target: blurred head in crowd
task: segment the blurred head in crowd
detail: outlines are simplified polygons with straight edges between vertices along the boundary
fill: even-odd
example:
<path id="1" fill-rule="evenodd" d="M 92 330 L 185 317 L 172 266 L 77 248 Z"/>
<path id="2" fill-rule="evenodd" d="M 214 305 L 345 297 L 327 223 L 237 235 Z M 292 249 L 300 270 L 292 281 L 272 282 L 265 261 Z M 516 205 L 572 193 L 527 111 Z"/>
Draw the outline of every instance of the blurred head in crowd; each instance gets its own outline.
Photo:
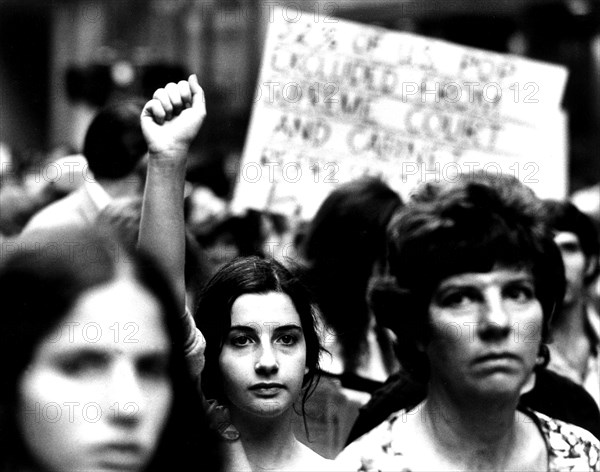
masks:
<path id="1" fill-rule="evenodd" d="M 0 284 L 3 288 L 3 328 L 0 332 L 0 363 L 4 378 L 0 390 L 0 448 L 3 452 L 2 470 L 79 471 L 87 470 L 160 471 L 177 464 L 179 470 L 189 470 L 194 459 L 189 451 L 205 442 L 208 462 L 215 462 L 210 449 L 211 438 L 206 429 L 195 387 L 188 373 L 183 347 L 183 334 L 170 286 L 151 260 L 140 254 L 129 253 L 111 238 L 101 235 L 99 229 L 66 229 L 35 233 L 15 243 L 17 249 L 3 260 L 0 269 Z"/>
<path id="2" fill-rule="evenodd" d="M 401 364 L 417 379 L 427 381 L 432 370 L 440 368 L 432 358 L 430 347 L 455 343 L 464 353 L 479 346 L 484 351 L 493 344 L 499 349 L 503 346 L 522 358 L 525 365 L 533 360 L 540 365 L 547 363 L 547 348 L 543 343 L 547 340 L 550 317 L 561 302 L 564 291 L 564 271 L 560 254 L 542 218 L 542 204 L 528 188 L 512 177 L 476 174 L 457 183 L 424 184 L 416 191 L 411 200 L 392 220 L 388 228 L 388 277 L 373 285 L 370 297 L 376 315 L 381 322 L 391 328 L 398 336 L 398 352 Z M 434 318 L 450 312 L 456 317 L 445 321 L 458 326 L 457 333 L 462 334 L 463 344 L 450 336 L 454 331 L 448 327 L 440 332 Z M 516 331 L 526 327 L 531 330 L 528 343 L 514 341 L 528 334 Z M 443 352 L 447 356 L 460 358 L 460 353 Z M 490 304 L 497 303 L 498 310 L 490 310 Z M 532 346 L 533 352 L 518 351 Z M 451 376 L 455 369 L 446 365 Z M 519 383 L 528 372 L 522 372 Z M 493 315 L 499 319 L 489 319 Z"/>
<path id="3" fill-rule="evenodd" d="M 257 257 L 235 259 L 222 267 L 204 289 L 197 310 L 197 321 L 207 343 L 205 367 L 202 378 L 202 388 L 207 398 L 214 398 L 230 407 L 234 421 L 241 416 L 251 418 L 277 417 L 290 411 L 296 400 L 301 397 L 305 401 L 316 384 L 320 347 L 311 300 L 308 291 L 294 275 L 278 262 Z"/>
<path id="4" fill-rule="evenodd" d="M 100 179 L 116 180 L 128 176 L 140 162 L 148 150 L 140 125 L 140 116 L 144 103 L 138 101 L 130 100 L 113 104 L 105 107 L 94 118 L 87 131 L 84 142 L 83 153 L 95 178 Z"/>
<path id="5" fill-rule="evenodd" d="M 600 181 L 595 184 L 578 190 L 573 193 L 570 198 L 571 202 L 575 204 L 577 208 L 587 215 L 591 218 L 597 230 L 600 231 Z"/>
<path id="6" fill-rule="evenodd" d="M 544 204 L 547 221 L 554 232 L 554 239 L 561 252 L 565 268 L 566 282 L 565 305 L 570 305 L 584 296 L 586 287 L 594 281 L 600 270 L 599 264 L 600 246 L 599 236 L 592 220 L 571 203 L 566 201 L 546 200 Z"/>
<path id="7" fill-rule="evenodd" d="M 367 286 L 375 265 L 385 258 L 385 229 L 391 217 L 402 205 L 399 195 L 378 178 L 365 178 L 338 186 L 322 204 L 309 226 L 301 247 L 301 253 L 308 265 L 308 282 L 315 293 L 319 307 L 327 323 L 335 329 L 341 344 L 347 370 L 352 371 L 363 348 L 370 319 L 366 298 Z"/>
<path id="8" fill-rule="evenodd" d="M 256 256 L 265 256 L 262 248 L 263 236 L 261 229 L 261 213 L 255 210 L 248 210 L 243 216 L 224 214 L 212 224 L 194 225 L 192 221 L 190 229 L 194 234 L 198 243 L 204 250 L 214 274 L 225 264 L 237 257 Z"/>
<path id="9" fill-rule="evenodd" d="M 138 240 L 142 206 L 142 197 L 122 197 L 112 200 L 99 214 L 96 221 L 97 226 L 110 228 L 122 244 L 130 251 L 135 251 Z M 188 306 L 194 307 L 201 289 L 208 279 L 210 272 L 209 262 L 194 238 L 186 230 L 185 257 L 185 281 Z"/>

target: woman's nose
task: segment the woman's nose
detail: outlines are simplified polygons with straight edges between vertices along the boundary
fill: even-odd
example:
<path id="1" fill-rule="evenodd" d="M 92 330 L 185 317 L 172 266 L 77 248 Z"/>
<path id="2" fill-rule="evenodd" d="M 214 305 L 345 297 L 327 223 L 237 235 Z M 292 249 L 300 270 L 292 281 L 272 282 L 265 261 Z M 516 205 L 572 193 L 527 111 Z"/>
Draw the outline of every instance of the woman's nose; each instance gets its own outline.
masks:
<path id="1" fill-rule="evenodd" d="M 276 355 L 273 349 L 270 345 L 268 345 L 261 348 L 258 360 L 255 366 L 256 372 L 264 375 L 268 374 L 276 373 L 279 367 L 277 360 Z"/>
<path id="2" fill-rule="evenodd" d="M 504 338 L 508 336 L 511 328 L 510 324 L 511 322 L 510 315 L 507 311 L 504 305 L 501 294 L 497 290 L 485 295 L 485 301 L 482 305 L 478 327 L 479 334 L 482 339 L 488 340 L 492 340 Z"/>
<path id="3" fill-rule="evenodd" d="M 116 363 L 111 373 L 112 378 L 109 387 L 110 389 L 109 396 L 111 400 L 111 416 L 114 421 L 122 423 L 135 423 L 139 420 L 144 408 L 144 396 L 140 378 L 136 368 L 132 363 L 125 361 Z"/>

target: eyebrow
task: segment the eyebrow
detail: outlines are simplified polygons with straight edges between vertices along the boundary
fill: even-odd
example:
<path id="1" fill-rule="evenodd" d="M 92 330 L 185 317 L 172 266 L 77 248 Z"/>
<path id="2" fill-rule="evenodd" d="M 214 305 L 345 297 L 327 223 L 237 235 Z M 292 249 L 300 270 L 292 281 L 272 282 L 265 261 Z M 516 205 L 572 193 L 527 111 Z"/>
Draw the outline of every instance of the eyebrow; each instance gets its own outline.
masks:
<path id="1" fill-rule="evenodd" d="M 112 354 L 121 352 L 118 348 L 98 349 L 99 348 L 81 347 L 73 346 L 73 347 L 66 349 L 61 352 L 57 352 L 55 355 L 61 358 L 63 357 L 78 356 L 91 356 L 109 358 Z M 169 347 L 163 348 L 153 348 L 145 349 L 132 353 L 136 357 L 149 357 L 164 356 L 169 357 L 171 353 Z"/>
<path id="2" fill-rule="evenodd" d="M 303 332 L 302 327 L 296 324 L 291 323 L 278 326 L 273 329 L 273 324 L 268 324 L 264 326 L 268 329 L 272 329 L 276 333 L 284 331 L 294 331 Z M 229 332 L 235 331 L 239 331 L 245 333 L 252 333 L 256 332 L 256 325 L 232 325 L 229 330 Z"/>
<path id="3" fill-rule="evenodd" d="M 288 324 L 275 328 L 274 332 L 290 331 L 294 331 L 303 332 L 302 327 L 295 324 Z"/>
<path id="4" fill-rule="evenodd" d="M 494 283 L 495 281 L 491 281 L 483 283 L 477 281 L 469 280 L 454 280 L 450 282 L 443 282 L 438 288 L 438 290 L 442 290 L 447 288 L 456 287 L 462 288 L 463 287 L 477 287 L 486 286 Z M 524 272 L 525 273 L 511 275 L 502 281 L 504 283 L 516 283 L 520 282 L 535 283 L 535 279 L 530 273 Z"/>
<path id="5" fill-rule="evenodd" d="M 60 358 L 64 357 L 79 356 L 88 356 L 101 357 L 108 358 L 111 353 L 101 349 L 95 349 L 87 347 L 72 347 L 55 353 L 54 355 Z"/>
<path id="6" fill-rule="evenodd" d="M 568 239 L 570 240 L 557 241 L 556 243 L 559 248 L 580 248 L 581 246 L 580 242 L 578 240 L 572 239 Z"/>

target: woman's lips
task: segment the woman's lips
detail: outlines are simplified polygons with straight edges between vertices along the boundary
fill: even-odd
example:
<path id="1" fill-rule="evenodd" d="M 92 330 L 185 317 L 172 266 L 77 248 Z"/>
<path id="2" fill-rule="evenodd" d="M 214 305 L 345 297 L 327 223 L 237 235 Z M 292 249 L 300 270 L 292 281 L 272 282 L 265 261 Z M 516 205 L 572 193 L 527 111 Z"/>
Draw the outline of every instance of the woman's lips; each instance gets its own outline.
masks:
<path id="1" fill-rule="evenodd" d="M 512 353 L 506 352 L 499 352 L 497 353 L 491 353 L 480 356 L 475 359 L 473 363 L 476 365 L 495 365 L 499 366 L 508 365 L 514 364 L 516 362 L 520 362 L 521 358 Z"/>
<path id="2" fill-rule="evenodd" d="M 109 470 L 122 471 L 139 470 L 143 462 L 143 448 L 136 443 L 126 442 L 117 442 L 113 443 L 109 443 L 98 446 L 95 451 L 99 457 L 99 465 L 103 468 Z"/>
<path id="3" fill-rule="evenodd" d="M 254 392 L 260 396 L 274 396 L 278 394 L 281 390 L 285 389 L 285 385 L 278 383 L 258 383 L 251 386 L 250 390 Z"/>

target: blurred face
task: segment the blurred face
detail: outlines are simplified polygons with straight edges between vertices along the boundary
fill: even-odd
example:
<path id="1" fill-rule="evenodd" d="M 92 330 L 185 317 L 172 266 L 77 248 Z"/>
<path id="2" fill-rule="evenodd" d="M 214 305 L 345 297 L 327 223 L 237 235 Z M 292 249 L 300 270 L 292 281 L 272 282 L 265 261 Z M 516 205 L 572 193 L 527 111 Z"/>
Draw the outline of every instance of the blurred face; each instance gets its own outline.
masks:
<path id="1" fill-rule="evenodd" d="M 586 258 L 577 235 L 571 232 L 556 232 L 554 238 L 555 242 L 560 249 L 565 269 L 566 286 L 565 295 L 563 302 L 567 305 L 574 303 L 582 297 L 585 289 L 584 280 L 586 273 Z"/>
<path id="2" fill-rule="evenodd" d="M 541 340 L 542 308 L 535 295 L 533 279 L 528 271 L 500 268 L 487 273 L 465 273 L 445 278 L 434 293 L 429 307 L 431 339 L 424 349 L 430 361 L 432 385 L 448 389 L 459 398 L 470 398 L 474 395 L 489 397 L 518 395 L 534 368 Z"/>
<path id="3" fill-rule="evenodd" d="M 204 246 L 204 251 L 211 265 L 213 273 L 215 273 L 224 265 L 236 257 L 240 256 L 240 252 L 235 242 L 233 235 L 227 233 L 223 233 L 215 238 L 214 242 L 209 245 Z"/>
<path id="4" fill-rule="evenodd" d="M 44 470 L 68 472 L 109 471 L 141 471 L 151 458 L 168 416 L 172 399 L 172 388 L 167 369 L 170 352 L 169 340 L 162 319 L 161 309 L 155 297 L 131 279 L 121 277 L 109 283 L 84 292 L 65 319 L 40 343 L 29 366 L 20 381 L 18 419 L 25 442 L 33 456 Z"/>
<path id="5" fill-rule="evenodd" d="M 290 298 L 283 293 L 272 292 L 265 294 L 244 294 L 237 298 L 232 306 L 230 330 L 225 339 L 219 358 L 219 364 L 224 384 L 224 392 L 230 402 L 232 411 L 262 417 L 276 417 L 289 410 L 301 392 L 303 379 L 306 372 L 306 345 L 299 316 Z"/>

